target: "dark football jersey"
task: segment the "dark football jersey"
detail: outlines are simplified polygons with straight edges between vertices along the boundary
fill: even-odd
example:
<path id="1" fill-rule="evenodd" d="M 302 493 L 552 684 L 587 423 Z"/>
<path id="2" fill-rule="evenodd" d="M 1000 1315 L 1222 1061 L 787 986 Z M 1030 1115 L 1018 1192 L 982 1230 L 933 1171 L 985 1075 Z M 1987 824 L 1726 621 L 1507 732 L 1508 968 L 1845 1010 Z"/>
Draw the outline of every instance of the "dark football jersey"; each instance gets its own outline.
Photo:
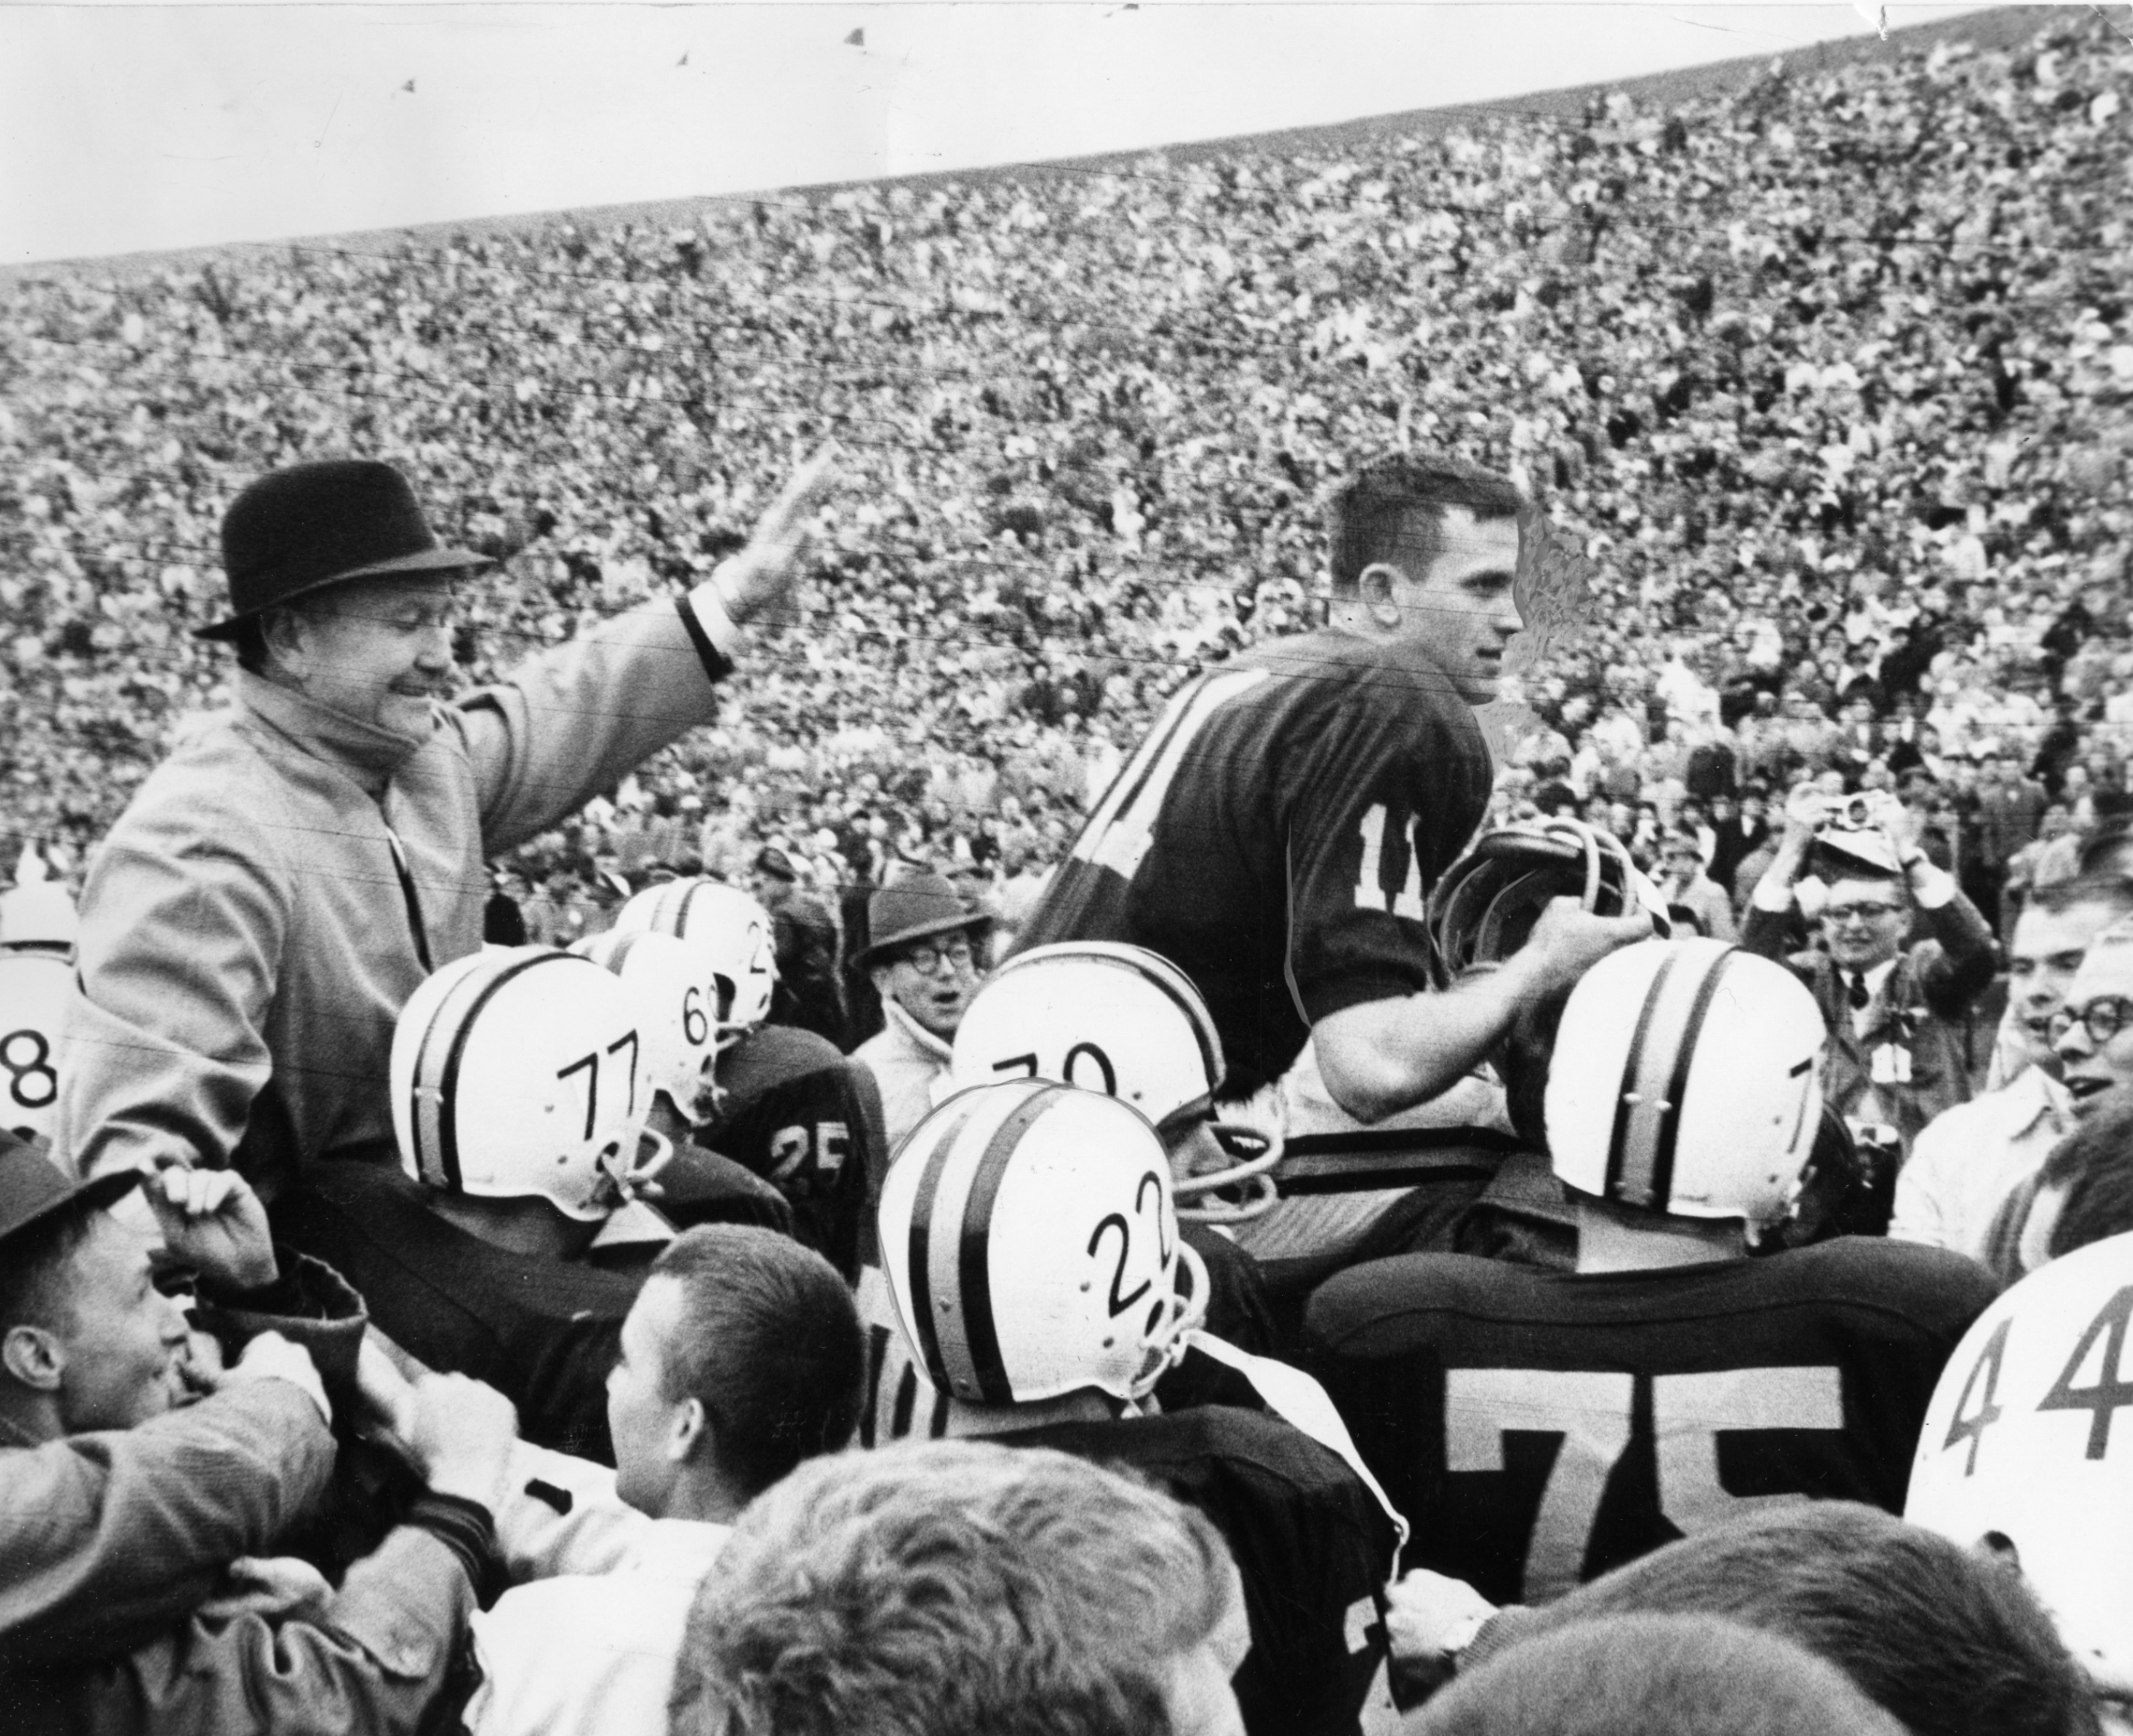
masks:
<path id="1" fill-rule="evenodd" d="M 1980 1267 L 1959 1256 L 1919 1245 L 1848 1238 L 1760 1259 L 1632 1273 L 1575 1275 L 1455 1255 L 1416 1255 L 1353 1267 L 1320 1287 L 1307 1313 L 1315 1370 L 1349 1425 L 1360 1452 L 1414 1528 L 1405 1562 L 1460 1577 L 1496 1602 L 1543 1601 L 1657 1547 L 1770 1501 L 1843 1497 L 1901 1512 L 1917 1433 L 1944 1362 L 1996 1289 Z"/>
<path id="2" fill-rule="evenodd" d="M 1466 846 L 1483 817 L 1492 778 L 1489 751 L 1473 715 L 1426 650 L 1411 642 L 1379 643 L 1334 631 L 1275 641 L 1191 681 L 1173 697 L 1098 804 L 1018 938 L 1016 951 L 1069 940 L 1120 941 L 1153 949 L 1186 971 L 1209 1004 L 1230 1068 L 1224 1094 L 1244 1095 L 1289 1068 L 1314 1023 L 1352 1005 L 1417 992 L 1429 983 L 1425 901 L 1437 879 Z"/>
<path id="3" fill-rule="evenodd" d="M 1363 1483 L 1338 1455 L 1286 1423 L 1255 1411 L 1207 1407 L 1171 1415 L 1054 1425 L 994 1437 L 1004 1445 L 1050 1447 L 1085 1459 L 1131 1468 L 1202 1513 L 1222 1532 L 1236 1561 L 1244 1590 L 1253 1645 L 1233 1683 L 1250 1736 L 1354 1736 L 1366 1701 L 1383 1694 L 1387 1644 L 1382 1598 L 1393 1567 L 1394 1534 L 1390 1522 Z"/>
<path id="4" fill-rule="evenodd" d="M 364 1299 L 372 1322 L 395 1343 L 435 1371 L 463 1373 L 496 1387 L 518 1407 L 522 1434 L 531 1442 L 609 1465 L 614 1462 L 606 1411 L 606 1380 L 617 1359 L 620 1327 L 640 1287 L 644 1270 L 625 1272 L 512 1253 L 456 1226 L 428 1208 L 420 1187 L 392 1163 L 339 1159 L 310 1163 L 269 1207 L 275 1237 L 334 1267 Z"/>
<path id="5" fill-rule="evenodd" d="M 726 1094 L 717 1121 L 697 1132 L 697 1140 L 773 1184 L 792 1204 L 796 1238 L 826 1256 L 849 1280 L 857 1278 L 868 1213 L 869 1176 L 882 1167 L 856 1073 L 859 1069 L 820 1035 L 793 1028 L 769 1025 L 751 1032 L 718 1059 L 717 1079 Z"/>

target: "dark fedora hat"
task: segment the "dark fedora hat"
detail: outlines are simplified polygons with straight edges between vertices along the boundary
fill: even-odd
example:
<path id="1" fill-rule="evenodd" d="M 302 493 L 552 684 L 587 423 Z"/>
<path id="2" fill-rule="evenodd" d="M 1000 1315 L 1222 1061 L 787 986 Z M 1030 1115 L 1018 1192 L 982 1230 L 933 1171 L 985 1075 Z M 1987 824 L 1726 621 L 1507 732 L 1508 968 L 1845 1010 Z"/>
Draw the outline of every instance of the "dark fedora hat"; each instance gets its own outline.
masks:
<path id="1" fill-rule="evenodd" d="M 898 947 L 939 935 L 965 930 L 975 935 L 989 931 L 995 919 L 971 905 L 946 879 L 932 873 L 910 875 L 876 891 L 867 904 L 869 944 L 856 954 L 854 963 L 862 968 L 871 967 Z"/>
<path id="2" fill-rule="evenodd" d="M 12 1238 L 79 1200 L 94 1206 L 110 1206 L 144 1179 L 139 1170 L 119 1170 L 80 1182 L 70 1180 L 49 1157 L 44 1143 L 26 1141 L 0 1131 L 0 1257 L 6 1257 L 4 1245 Z"/>
<path id="3" fill-rule="evenodd" d="M 343 581 L 364 577 L 438 572 L 490 566 L 490 558 L 467 549 L 440 545 L 405 478 L 389 464 L 366 459 L 329 459 L 295 465 L 260 478 L 242 491 L 222 518 L 221 540 L 232 615 L 198 631 L 195 637 L 225 641 L 235 637 L 242 624 L 261 611 Z"/>

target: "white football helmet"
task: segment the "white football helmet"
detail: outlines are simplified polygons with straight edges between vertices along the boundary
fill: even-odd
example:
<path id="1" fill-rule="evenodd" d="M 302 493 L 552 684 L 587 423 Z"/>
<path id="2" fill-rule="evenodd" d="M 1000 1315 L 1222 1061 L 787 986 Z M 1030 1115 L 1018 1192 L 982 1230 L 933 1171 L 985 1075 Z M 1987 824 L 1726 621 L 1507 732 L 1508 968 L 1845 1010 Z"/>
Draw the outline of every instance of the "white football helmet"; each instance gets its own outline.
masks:
<path id="1" fill-rule="evenodd" d="M 1554 819 L 1488 831 L 1440 877 L 1430 896 L 1427 913 L 1438 986 L 1449 987 L 1472 966 L 1502 963 L 1523 946 L 1542 910 L 1556 896 L 1575 897 L 1588 912 L 1612 917 L 1641 911 L 1652 918 L 1655 936 L 1667 939 L 1673 932 L 1664 900 L 1613 836 L 1578 821 Z"/>
<path id="2" fill-rule="evenodd" d="M 619 976 L 634 1004 L 653 1091 L 664 1092 L 688 1124 L 698 1127 L 716 1118 L 719 1105 L 715 1017 L 720 998 L 708 948 L 652 930 L 610 931 L 577 941 L 570 949 Z"/>
<path id="3" fill-rule="evenodd" d="M 0 894 L 0 949 L 36 948 L 70 954 L 79 933 L 79 916 L 73 900 L 60 882 L 46 880 L 15 885 Z"/>
<path id="4" fill-rule="evenodd" d="M 1190 1221 L 1232 1221 L 1256 1216 L 1274 1203 L 1273 1171 L 1283 1155 L 1279 1138 L 1255 1124 L 1211 1119 L 1213 1095 L 1226 1071 L 1220 1039 L 1204 1002 L 1189 978 L 1161 956 L 1141 947 L 1110 943 L 1072 942 L 1034 948 L 1009 960 L 989 977 L 968 1005 L 954 1039 L 950 1080 L 959 1088 L 1029 1076 L 1065 1083 L 1121 1098 L 1154 1125 L 1171 1150 L 1178 1215 Z"/>
<path id="5" fill-rule="evenodd" d="M 2133 1315 L 2133 1235 L 2120 1235 L 2076 1250 L 2039 1268 L 2002 1294 L 1975 1321 L 1945 1365 L 1925 1415 L 1914 1457 L 1903 1517 L 1967 1547 L 1980 1544 L 2012 1558 L 2053 1617 L 2063 1643 L 2100 1686 L 2123 1697 L 2133 1685 L 2133 1385 L 2128 1381 L 2127 1336 Z"/>
<path id="6" fill-rule="evenodd" d="M 618 933 L 650 931 L 674 936 L 708 950 L 717 1002 L 712 1012 L 714 1047 L 721 1051 L 768 1019 L 777 977 L 772 920 L 762 905 L 744 890 L 710 879 L 679 879 L 651 887 L 630 898 L 619 911 L 613 930 Z"/>
<path id="7" fill-rule="evenodd" d="M 1566 1184 L 1587 1194 L 1678 1216 L 1767 1224 L 1782 1215 L 1814 1145 L 1822 1105 L 1823 1021 L 1811 993 L 1783 966 L 1712 939 L 1640 942 L 1601 959 L 1571 991 L 1556 1041 L 1544 1105 L 1554 1171 Z"/>
<path id="8" fill-rule="evenodd" d="M 403 1166 L 415 1180 L 447 1191 L 482 1198 L 544 1197 L 568 1216 L 591 1223 L 603 1220 L 672 1158 L 670 1142 L 643 1129 L 652 1094 L 648 1050 L 631 997 L 615 976 L 589 959 L 559 949 L 529 946 L 476 954 L 441 967 L 418 987 L 397 1021 L 390 1060 L 394 1129 Z"/>
<path id="9" fill-rule="evenodd" d="M 58 1066 L 62 1022 L 71 987 L 72 967 L 61 954 L 34 949 L 17 952 L 0 952 L 0 1127 L 25 1138 L 49 1138 L 59 1092 Z"/>
<path id="10" fill-rule="evenodd" d="M 1204 1319 L 1209 1278 L 1195 1252 L 1180 1240 L 1163 1143 L 1146 1119 L 1116 1099 L 1058 1084 L 1027 1080 L 972 1087 L 939 1105 L 908 1138 L 884 1182 L 878 1217 L 884 1274 L 902 1332 L 935 1389 L 985 1406 L 1033 1402 L 1091 1387 L 1126 1403 L 1140 1401 L 1185 1351 L 1185 1336 Z M 1176 1294 L 1180 1261 L 1190 1274 L 1190 1297 Z"/>

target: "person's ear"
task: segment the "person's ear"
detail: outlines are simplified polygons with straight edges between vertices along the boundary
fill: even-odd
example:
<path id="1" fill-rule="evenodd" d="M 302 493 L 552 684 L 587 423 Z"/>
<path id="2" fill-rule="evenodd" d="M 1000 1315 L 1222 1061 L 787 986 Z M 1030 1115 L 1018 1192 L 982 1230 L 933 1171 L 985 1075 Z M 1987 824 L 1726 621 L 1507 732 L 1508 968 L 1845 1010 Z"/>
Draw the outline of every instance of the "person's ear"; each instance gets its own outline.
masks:
<path id="1" fill-rule="evenodd" d="M 678 1464 L 711 1452 L 714 1442 L 708 1415 L 700 1400 L 691 1396 L 678 1408 L 671 1425 L 665 1447 L 666 1455 L 671 1461 Z"/>
<path id="2" fill-rule="evenodd" d="M 1399 588 L 1406 577 L 1398 568 L 1388 563 L 1379 562 L 1367 566 L 1358 576 L 1355 588 L 1358 601 L 1374 624 L 1388 630 L 1396 629 L 1403 624 L 1404 611 L 1399 600 Z"/>
<path id="3" fill-rule="evenodd" d="M 298 609 L 279 606 L 264 612 L 260 620 L 261 635 L 270 662 L 300 682 L 308 673 L 308 622 Z"/>
<path id="4" fill-rule="evenodd" d="M 66 1364 L 66 1352 L 55 1334 L 46 1329 L 27 1324 L 13 1325 L 0 1341 L 0 1365 L 14 1381 L 34 1391 L 51 1394 L 59 1388 Z"/>
<path id="5" fill-rule="evenodd" d="M 890 998 L 889 987 L 893 966 L 878 964 L 869 967 L 868 976 L 877 994 L 884 999 Z"/>

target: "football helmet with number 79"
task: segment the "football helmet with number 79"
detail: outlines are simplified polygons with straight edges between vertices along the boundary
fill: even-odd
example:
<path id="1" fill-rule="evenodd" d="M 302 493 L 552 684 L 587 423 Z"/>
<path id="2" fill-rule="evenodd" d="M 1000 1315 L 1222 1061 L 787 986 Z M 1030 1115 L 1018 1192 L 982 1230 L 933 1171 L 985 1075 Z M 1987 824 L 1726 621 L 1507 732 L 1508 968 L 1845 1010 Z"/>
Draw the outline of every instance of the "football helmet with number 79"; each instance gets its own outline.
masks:
<path id="1" fill-rule="evenodd" d="M 1185 1337 L 1205 1316 L 1209 1277 L 1193 1250 L 1180 1240 L 1163 1143 L 1144 1117 L 1118 1099 L 1059 1084 L 1023 1079 L 968 1088 L 938 1105 L 911 1133 L 884 1181 L 878 1219 L 884 1274 L 903 1334 L 935 1389 L 968 1403 L 993 1406 L 1032 1403 L 1090 1388 L 1128 1404 L 1142 1400 L 1185 1351 Z M 1178 1294 L 1179 1264 L 1188 1267 L 1190 1294 Z"/>

